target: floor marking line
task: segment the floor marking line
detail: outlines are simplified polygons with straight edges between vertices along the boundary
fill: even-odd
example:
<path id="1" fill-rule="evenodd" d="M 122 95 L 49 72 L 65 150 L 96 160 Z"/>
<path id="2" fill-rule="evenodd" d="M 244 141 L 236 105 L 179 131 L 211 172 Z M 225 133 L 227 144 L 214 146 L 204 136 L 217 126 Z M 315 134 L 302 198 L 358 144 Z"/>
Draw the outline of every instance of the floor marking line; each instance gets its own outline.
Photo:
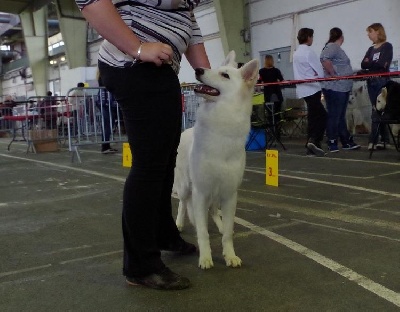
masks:
<path id="1" fill-rule="evenodd" d="M 366 192 L 382 195 L 391 196 L 391 197 L 400 198 L 400 194 L 393 193 L 362 187 L 333 182 L 328 182 L 315 179 L 308 178 L 295 176 L 291 176 L 282 174 L 279 174 L 279 176 L 291 179 L 295 179 L 310 182 L 340 187 Z M 245 169 L 245 171 L 255 173 L 261 174 L 265 174 L 265 172 L 263 171 L 254 170 L 250 169 Z"/>
<path id="2" fill-rule="evenodd" d="M 400 307 L 400 294 L 385 287 L 354 271 L 349 268 L 344 266 L 339 263 L 320 254 L 302 245 L 288 239 L 280 235 L 270 231 L 237 217 L 235 217 L 235 222 L 251 230 L 269 238 L 278 243 L 279 243 L 327 268 L 336 273 L 355 283 L 374 294 L 382 298 L 399 307 Z"/>
<path id="3" fill-rule="evenodd" d="M 45 265 L 34 267 L 23 269 L 19 270 L 11 271 L 0 273 L 0 278 L 11 275 L 33 271 L 47 268 L 52 266 L 52 264 L 48 264 L 46 265 Z"/>
<path id="4" fill-rule="evenodd" d="M 89 260 L 102 257 L 108 256 L 124 252 L 121 250 L 117 250 L 119 251 L 108 252 L 86 257 L 77 258 L 69 260 L 67 260 L 59 262 L 59 264 L 63 265 L 65 264 L 82 261 Z"/>
<path id="5" fill-rule="evenodd" d="M 58 264 L 62 265 L 71 263 L 76 262 L 94 259 L 95 258 L 105 257 L 117 254 L 123 252 L 123 250 L 119 250 L 115 251 L 109 252 L 86 257 L 77 258 L 63 261 L 59 262 Z M 27 268 L 19 270 L 11 271 L 0 273 L 0 278 L 12 275 L 28 272 L 34 271 L 51 267 L 53 266 L 52 264 L 49 264 L 45 265 L 34 267 Z"/>
<path id="6" fill-rule="evenodd" d="M 45 161 L 31 159 L 15 156 L 3 154 L 0 153 L 0 156 L 4 157 L 9 158 L 27 161 L 55 167 L 70 170 L 81 172 L 105 178 L 110 178 L 118 181 L 125 182 L 126 178 L 123 178 L 118 176 L 106 174 L 104 173 L 91 170 L 64 165 L 54 163 Z"/>
<path id="7" fill-rule="evenodd" d="M 306 224 L 319 227 L 327 228 L 335 230 L 342 232 L 346 232 L 359 235 L 368 236 L 376 238 L 388 240 L 398 242 L 400 242 L 400 239 L 390 237 L 366 232 L 356 231 L 347 229 L 340 227 L 336 227 L 318 223 L 312 222 L 307 221 L 299 219 L 292 218 L 289 220 L 294 221 L 298 223 Z"/>

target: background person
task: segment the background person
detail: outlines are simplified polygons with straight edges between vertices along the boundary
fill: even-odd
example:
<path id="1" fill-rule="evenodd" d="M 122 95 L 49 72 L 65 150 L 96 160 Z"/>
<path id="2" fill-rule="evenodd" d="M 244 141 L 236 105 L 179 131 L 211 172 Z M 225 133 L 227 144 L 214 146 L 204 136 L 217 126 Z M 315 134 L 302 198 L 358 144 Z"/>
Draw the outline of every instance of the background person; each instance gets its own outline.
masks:
<path id="1" fill-rule="evenodd" d="M 389 68 L 393 57 L 393 48 L 392 44 L 386 41 L 386 35 L 384 27 L 379 23 L 374 23 L 367 27 L 366 31 L 369 39 L 374 43 L 367 51 L 361 63 L 362 73 L 380 73 L 389 72 Z M 376 133 L 379 122 L 379 114 L 376 110 L 376 101 L 381 90 L 390 79 L 387 77 L 376 77 L 367 79 L 367 84 L 368 94 L 372 105 L 371 122 L 371 131 L 369 137 L 368 149 L 371 150 L 375 144 L 377 149 L 384 149 L 386 144 L 389 142 L 388 131 L 385 126 L 380 128 L 380 135 L 381 137 L 379 142 L 374 142 L 374 137 Z"/>
<path id="2" fill-rule="evenodd" d="M 115 102 L 116 102 L 114 96 L 104 88 L 101 88 L 98 93 L 98 100 L 96 103 L 97 108 L 100 110 L 103 122 L 102 125 L 102 140 L 106 143 L 102 143 L 101 152 L 102 154 L 106 154 L 115 153 L 119 150 L 111 147 L 110 143 L 110 139 L 112 130 L 114 127 L 117 116 L 117 112 L 118 106 Z M 98 80 L 99 87 L 104 87 L 101 77 L 99 77 Z"/>
<path id="3" fill-rule="evenodd" d="M 324 156 L 325 153 L 321 146 L 321 142 L 323 139 L 326 126 L 326 119 L 327 113 L 321 102 L 321 87 L 319 82 L 313 82 L 309 83 L 305 83 L 297 84 L 296 87 L 297 96 L 304 99 L 307 105 L 308 112 L 307 119 L 308 123 L 307 134 L 306 152 L 308 156 Z M 303 28 L 299 30 L 297 38 L 299 43 L 299 45 L 293 55 L 293 62 L 294 78 L 297 80 L 324 78 L 324 73 L 320 60 L 315 52 L 310 47 L 313 42 L 313 38 L 314 30 L 309 28 Z"/>
<path id="4" fill-rule="evenodd" d="M 337 80 L 322 82 L 322 91 L 326 102 L 327 112 L 327 122 L 326 133 L 328 140 L 328 148 L 330 152 L 338 152 L 338 137 L 342 144 L 342 149 L 347 150 L 357 149 L 361 146 L 353 142 L 353 138 L 350 134 L 347 128 L 346 117 L 346 113 L 350 92 L 352 90 L 353 80 Z M 335 27 L 330 30 L 328 41 L 322 51 L 320 58 L 324 71 L 325 77 L 344 76 L 352 75 L 353 71 L 349 58 L 341 47 L 344 41 L 343 31 L 339 28 Z"/>
<path id="5" fill-rule="evenodd" d="M 199 1 L 180 0 L 166 1 L 148 0 L 145 4 L 141 1 L 97 0 L 75 0 L 85 17 L 104 39 L 99 52 L 99 65 L 100 75 L 105 86 L 116 98 L 123 112 L 126 131 L 134 160 L 125 184 L 123 198 L 122 226 L 124 241 L 124 257 L 123 272 L 129 285 L 140 284 L 152 288 L 169 290 L 186 288 L 190 286 L 189 280 L 169 270 L 162 261 L 160 250 L 174 251 L 184 255 L 196 252 L 196 247 L 182 239 L 172 216 L 171 194 L 172 190 L 177 149 L 180 140 L 182 108 L 180 83 L 177 76 L 183 52 L 193 68 L 210 67 L 203 43 L 202 37 L 192 9 Z"/>
<path id="6" fill-rule="evenodd" d="M 272 55 L 265 55 L 264 63 L 264 67 L 259 70 L 259 78 L 258 83 L 266 83 L 279 82 L 284 80 L 281 72 L 278 68 L 274 67 L 274 60 Z M 277 124 L 281 119 L 280 113 L 282 109 L 283 98 L 281 88 L 279 85 L 272 85 L 270 86 L 264 86 L 264 102 L 267 103 L 272 101 L 270 100 L 274 100 L 273 111 L 274 115 L 274 123 Z M 275 134 L 279 139 L 279 133 L 275 130 Z M 275 101 L 273 96 L 273 95 L 275 95 Z M 269 121 L 272 122 L 272 120 Z"/>
<path id="7" fill-rule="evenodd" d="M 70 116 L 71 116 L 73 121 L 72 124 L 72 135 L 78 135 L 78 127 L 79 129 L 78 120 L 79 122 L 78 115 L 79 111 L 81 112 L 85 110 L 85 92 L 83 88 L 85 87 L 84 83 L 83 82 L 79 82 L 78 84 L 77 82 L 77 87 L 69 94 L 68 99 Z"/>

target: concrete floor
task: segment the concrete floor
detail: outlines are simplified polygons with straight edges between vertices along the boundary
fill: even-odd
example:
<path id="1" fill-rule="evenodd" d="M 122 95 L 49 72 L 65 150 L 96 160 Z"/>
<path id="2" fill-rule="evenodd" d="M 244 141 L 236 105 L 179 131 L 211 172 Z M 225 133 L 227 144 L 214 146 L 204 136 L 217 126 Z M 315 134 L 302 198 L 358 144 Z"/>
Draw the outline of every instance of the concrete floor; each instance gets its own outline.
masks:
<path id="1" fill-rule="evenodd" d="M 226 268 L 221 252 L 221 238 L 214 224 L 209 223 L 215 268 L 205 271 L 197 267 L 197 256 L 178 257 L 164 254 L 165 263 L 173 270 L 192 279 L 193 287 L 183 291 L 167 292 L 127 286 L 121 273 L 122 243 L 120 221 L 122 185 L 129 169 L 121 167 L 122 155 L 100 155 L 98 146 L 85 148 L 81 154 L 83 163 L 71 163 L 71 155 L 65 150 L 55 153 L 25 154 L 26 146 L 24 142 L 14 143 L 8 153 L 6 149 L 9 139 L 0 139 L 0 311 L 300 311 L 400 311 L 400 154 L 396 150 L 378 151 L 369 161 L 365 137 L 357 138 L 363 145 L 362 150 L 341 152 L 322 158 L 304 157 L 303 140 L 283 140 L 288 149 L 279 153 L 279 187 L 265 186 L 265 155 L 260 152 L 248 152 L 247 165 L 243 183 L 240 189 L 235 230 L 235 250 L 244 262 L 241 269 Z M 188 224 L 183 235 L 188 241 L 196 242 L 193 227 Z"/>

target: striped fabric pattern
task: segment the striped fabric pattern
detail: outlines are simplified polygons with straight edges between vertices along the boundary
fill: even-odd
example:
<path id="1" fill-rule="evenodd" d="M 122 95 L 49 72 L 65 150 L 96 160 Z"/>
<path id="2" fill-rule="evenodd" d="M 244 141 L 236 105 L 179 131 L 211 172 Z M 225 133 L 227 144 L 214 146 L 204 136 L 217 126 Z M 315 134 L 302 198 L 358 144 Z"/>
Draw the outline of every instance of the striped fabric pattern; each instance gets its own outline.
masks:
<path id="1" fill-rule="evenodd" d="M 173 50 L 173 62 L 172 66 L 177 74 L 179 71 L 182 55 L 186 50 L 188 46 L 204 42 L 201 33 L 192 10 L 189 9 L 194 5 L 193 1 L 183 0 L 132 0 L 128 1 L 124 0 L 112 0 L 125 23 L 132 29 L 142 42 L 162 42 L 170 45 Z M 134 58 L 122 52 L 109 42 L 104 39 L 99 52 L 99 60 L 112 66 L 117 67 L 126 67 L 133 66 L 135 62 Z M 78 6 L 82 10 L 86 6 L 99 0 L 75 0 Z"/>

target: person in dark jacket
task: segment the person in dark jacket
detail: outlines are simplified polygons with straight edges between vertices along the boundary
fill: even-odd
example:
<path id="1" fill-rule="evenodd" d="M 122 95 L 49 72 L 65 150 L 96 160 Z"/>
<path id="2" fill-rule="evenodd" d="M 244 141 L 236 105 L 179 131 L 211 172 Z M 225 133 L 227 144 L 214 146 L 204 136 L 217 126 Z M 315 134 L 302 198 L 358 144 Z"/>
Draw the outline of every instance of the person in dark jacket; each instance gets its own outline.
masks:
<path id="1" fill-rule="evenodd" d="M 267 103 L 273 101 L 274 103 L 273 107 L 274 119 L 274 123 L 277 124 L 281 119 L 281 115 L 278 113 L 282 111 L 282 106 L 283 98 L 281 88 L 279 85 L 274 85 L 270 86 L 264 86 L 264 102 Z M 281 72 L 278 68 L 274 67 L 274 60 L 272 55 L 266 55 L 264 62 L 264 68 L 259 69 L 259 78 L 258 83 L 270 83 L 282 81 L 284 80 Z M 275 131 L 278 138 L 280 134 Z M 269 121 L 271 122 L 272 117 Z"/>
<path id="2" fill-rule="evenodd" d="M 386 35 L 384 27 L 379 23 L 375 23 L 368 26 L 366 30 L 369 38 L 374 43 L 367 51 L 361 63 L 361 68 L 363 69 L 363 73 L 380 73 L 389 72 L 389 68 L 393 57 L 393 48 L 392 44 L 386 41 Z M 380 130 L 380 134 L 381 138 L 379 142 L 373 142 L 379 121 L 379 116 L 376 110 L 376 101 L 381 90 L 388 82 L 389 78 L 385 77 L 375 77 L 367 80 L 367 87 L 370 100 L 372 105 L 371 122 L 371 132 L 369 138 L 368 150 L 376 148 L 379 149 L 383 149 L 388 142 L 388 136 L 387 129 L 383 127 Z"/>

